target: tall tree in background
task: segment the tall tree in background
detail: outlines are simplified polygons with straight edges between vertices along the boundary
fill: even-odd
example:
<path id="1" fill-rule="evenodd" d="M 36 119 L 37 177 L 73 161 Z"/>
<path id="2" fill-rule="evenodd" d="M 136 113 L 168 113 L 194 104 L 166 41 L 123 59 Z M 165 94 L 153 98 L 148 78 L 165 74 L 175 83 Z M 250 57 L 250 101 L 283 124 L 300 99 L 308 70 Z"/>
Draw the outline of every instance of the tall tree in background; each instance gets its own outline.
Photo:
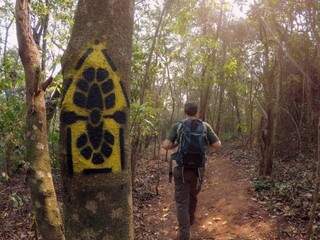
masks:
<path id="1" fill-rule="evenodd" d="M 128 141 L 126 131 L 129 102 L 125 91 L 128 89 L 131 58 L 131 51 L 133 24 L 133 1 L 80 0 L 75 15 L 75 22 L 68 47 L 63 58 L 63 66 L 64 88 L 61 112 L 61 154 L 65 192 L 64 197 L 66 238 L 71 239 L 133 239 L 132 200 L 130 161 L 127 157 L 127 147 Z"/>
<path id="2" fill-rule="evenodd" d="M 43 81 L 40 60 L 41 59 L 39 51 L 32 35 L 29 19 L 29 1 L 25 0 L 17 0 L 16 5 L 16 22 L 20 56 L 25 70 L 26 94 L 27 111 L 26 128 L 26 157 L 30 164 L 30 168 L 28 173 L 28 180 L 31 190 L 31 195 L 38 233 L 43 239 L 51 239 L 53 240 L 64 239 L 61 218 L 52 179 L 49 153 L 48 148 L 48 141 L 46 119 L 46 112 L 44 94 L 51 80 Z"/>

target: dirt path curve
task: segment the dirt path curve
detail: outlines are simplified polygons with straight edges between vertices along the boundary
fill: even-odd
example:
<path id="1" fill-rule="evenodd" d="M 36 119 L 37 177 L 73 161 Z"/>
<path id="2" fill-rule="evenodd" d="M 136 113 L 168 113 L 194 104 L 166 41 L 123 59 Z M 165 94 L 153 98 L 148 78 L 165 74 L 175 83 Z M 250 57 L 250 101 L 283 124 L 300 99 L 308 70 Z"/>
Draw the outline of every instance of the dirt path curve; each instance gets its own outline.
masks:
<path id="1" fill-rule="evenodd" d="M 207 240 L 211 239 L 220 240 L 269 240 L 276 239 L 276 226 L 275 222 L 263 208 L 254 200 L 250 183 L 243 168 L 231 162 L 228 156 L 221 154 L 209 159 L 206 171 L 206 176 L 201 193 L 199 195 L 199 200 L 196 223 L 192 228 L 192 239 L 196 240 Z M 160 197 L 144 209 L 144 223 L 149 231 L 153 233 L 155 239 L 164 240 L 175 239 L 177 226 L 175 215 L 175 207 L 173 199 L 173 183 L 170 187 L 166 176 L 162 176 L 160 188 Z"/>

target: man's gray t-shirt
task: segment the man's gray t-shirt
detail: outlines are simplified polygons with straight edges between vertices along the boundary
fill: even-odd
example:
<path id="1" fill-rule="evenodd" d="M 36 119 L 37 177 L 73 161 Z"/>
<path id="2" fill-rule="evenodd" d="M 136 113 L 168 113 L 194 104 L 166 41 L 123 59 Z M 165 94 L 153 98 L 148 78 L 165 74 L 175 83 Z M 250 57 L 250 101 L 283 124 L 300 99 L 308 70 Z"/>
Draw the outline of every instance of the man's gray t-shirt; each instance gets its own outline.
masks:
<path id="1" fill-rule="evenodd" d="M 215 133 L 212 128 L 207 122 L 203 122 L 207 130 L 207 136 L 208 144 L 211 145 L 219 141 L 219 139 L 217 135 Z M 167 138 L 169 140 L 173 143 L 174 143 L 177 141 L 178 135 L 178 129 L 181 122 L 176 122 L 171 128 L 168 133 Z"/>

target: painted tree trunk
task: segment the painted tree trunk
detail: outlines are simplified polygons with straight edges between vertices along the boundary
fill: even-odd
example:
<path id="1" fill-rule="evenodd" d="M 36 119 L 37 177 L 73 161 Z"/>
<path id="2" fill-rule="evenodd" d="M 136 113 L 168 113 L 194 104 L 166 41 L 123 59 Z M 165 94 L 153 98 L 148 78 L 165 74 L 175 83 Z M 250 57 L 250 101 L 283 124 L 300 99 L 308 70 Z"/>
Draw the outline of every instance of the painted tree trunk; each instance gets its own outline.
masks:
<path id="1" fill-rule="evenodd" d="M 48 148 L 48 142 L 46 118 L 46 112 L 44 94 L 45 89 L 48 85 L 48 82 L 41 83 L 42 78 L 40 60 L 40 54 L 32 36 L 29 20 L 28 4 L 28 0 L 17 0 L 16 5 L 16 22 L 20 56 L 25 70 L 27 114 L 26 123 L 26 158 L 30 164 L 30 168 L 28 172 L 28 182 L 31 189 L 31 196 L 37 227 L 37 231 L 43 239 L 54 240 L 64 239 L 62 223 L 53 183 L 51 172 L 50 160 Z"/>
<path id="2" fill-rule="evenodd" d="M 65 226 L 67 239 L 104 239 L 108 240 L 115 239 L 133 239 L 132 195 L 130 161 L 127 157 L 128 153 L 127 125 L 129 102 L 126 93 L 129 83 L 129 77 L 131 58 L 131 51 L 133 24 L 133 1 L 89 0 L 80 0 L 75 15 L 75 22 L 68 47 L 63 58 L 63 64 L 64 90 L 62 98 L 61 117 L 61 157 L 63 169 L 64 193 Z"/>

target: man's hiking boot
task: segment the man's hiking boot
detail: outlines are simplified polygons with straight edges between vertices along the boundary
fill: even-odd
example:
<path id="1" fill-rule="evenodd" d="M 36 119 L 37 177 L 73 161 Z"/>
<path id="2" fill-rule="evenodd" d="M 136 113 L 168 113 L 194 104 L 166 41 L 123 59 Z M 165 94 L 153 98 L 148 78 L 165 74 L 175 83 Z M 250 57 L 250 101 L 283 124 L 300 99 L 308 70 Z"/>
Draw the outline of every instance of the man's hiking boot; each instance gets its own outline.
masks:
<path id="1" fill-rule="evenodd" d="M 188 237 L 184 236 L 184 237 L 179 234 L 178 234 L 176 239 L 174 240 L 190 240 L 190 236 Z"/>

